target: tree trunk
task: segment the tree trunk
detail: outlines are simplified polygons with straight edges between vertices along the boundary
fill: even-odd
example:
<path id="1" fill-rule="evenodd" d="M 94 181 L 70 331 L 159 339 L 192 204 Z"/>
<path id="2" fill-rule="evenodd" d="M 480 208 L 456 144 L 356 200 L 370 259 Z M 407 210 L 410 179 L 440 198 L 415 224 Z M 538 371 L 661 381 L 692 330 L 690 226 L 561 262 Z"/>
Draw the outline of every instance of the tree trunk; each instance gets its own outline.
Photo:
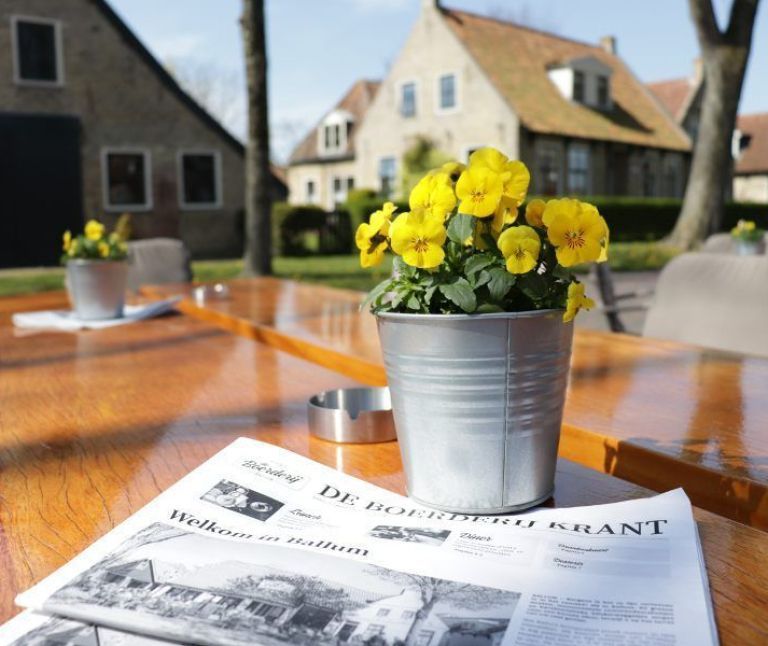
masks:
<path id="1" fill-rule="evenodd" d="M 264 0 L 243 0 L 243 11 L 241 23 L 245 55 L 248 103 L 248 133 L 245 170 L 245 245 L 243 274 L 248 275 L 270 275 L 272 271 L 270 168 L 269 159 L 269 138 L 267 92 L 267 59 L 266 52 Z"/>
<path id="2" fill-rule="evenodd" d="M 714 229 L 719 229 L 731 177 L 732 159 L 731 144 L 745 72 L 750 50 L 752 33 L 758 0 L 733 0 L 728 26 L 725 32 L 721 32 L 717 24 L 711 0 L 689 0 L 690 9 L 700 45 L 704 68 L 704 92 L 700 119 L 691 168 L 681 213 L 669 238 L 670 243 L 683 249 L 691 249 Z"/>

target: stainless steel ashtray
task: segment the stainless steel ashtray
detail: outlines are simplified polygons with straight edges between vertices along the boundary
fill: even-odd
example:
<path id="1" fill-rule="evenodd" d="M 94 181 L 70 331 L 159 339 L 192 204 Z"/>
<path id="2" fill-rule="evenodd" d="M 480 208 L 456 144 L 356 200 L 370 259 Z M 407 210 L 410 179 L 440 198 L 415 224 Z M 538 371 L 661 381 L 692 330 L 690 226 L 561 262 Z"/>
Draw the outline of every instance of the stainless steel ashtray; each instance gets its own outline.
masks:
<path id="1" fill-rule="evenodd" d="M 378 388 L 354 388 L 325 391 L 311 397 L 308 404 L 309 427 L 312 434 L 322 439 L 343 443 L 375 443 L 396 440 L 396 435 L 392 413 L 390 392 L 386 386 Z"/>

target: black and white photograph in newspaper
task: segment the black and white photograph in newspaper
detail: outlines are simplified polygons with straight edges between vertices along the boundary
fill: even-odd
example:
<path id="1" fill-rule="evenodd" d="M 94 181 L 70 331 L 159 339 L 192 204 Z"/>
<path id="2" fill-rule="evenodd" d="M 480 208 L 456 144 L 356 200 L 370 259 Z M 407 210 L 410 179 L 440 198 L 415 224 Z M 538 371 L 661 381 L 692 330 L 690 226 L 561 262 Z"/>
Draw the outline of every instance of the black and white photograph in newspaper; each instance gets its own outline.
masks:
<path id="1" fill-rule="evenodd" d="M 119 548 L 54 593 L 44 605 L 45 611 L 136 631 L 165 638 L 206 644 L 275 646 L 289 644 L 395 646 L 467 646 L 500 644 L 520 598 L 520 593 L 445 579 L 418 575 L 372 565 L 355 559 L 293 549 L 265 543 L 236 542 L 189 532 L 157 522 L 125 541 Z M 328 541 L 320 547 L 339 554 L 359 554 L 362 550 Z"/>
<path id="2" fill-rule="evenodd" d="M 55 617 L 44 618 L 35 614 L 35 621 L 36 625 L 13 640 L 6 646 L 170 646 L 180 643 L 166 641 L 125 632 L 87 623 Z M 4 644 L 3 639 L 0 635 L 0 644 Z"/>
<path id="3" fill-rule="evenodd" d="M 443 544 L 450 535 L 450 530 L 420 527 L 410 527 L 391 525 L 377 525 L 370 530 L 368 535 L 374 538 L 397 541 L 401 542 L 425 544 L 433 546 L 438 546 Z"/>
<path id="4" fill-rule="evenodd" d="M 277 512 L 284 504 L 277 500 L 228 480 L 222 480 L 200 497 L 203 500 L 261 521 L 265 521 Z"/>

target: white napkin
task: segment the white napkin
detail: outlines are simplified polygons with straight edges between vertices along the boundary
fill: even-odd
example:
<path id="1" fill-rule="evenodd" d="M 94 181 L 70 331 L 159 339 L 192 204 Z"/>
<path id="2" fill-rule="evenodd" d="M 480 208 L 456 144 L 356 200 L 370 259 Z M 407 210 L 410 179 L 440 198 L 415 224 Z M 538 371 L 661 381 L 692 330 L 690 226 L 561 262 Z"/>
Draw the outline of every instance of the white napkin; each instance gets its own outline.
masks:
<path id="1" fill-rule="evenodd" d="M 12 319 L 13 323 L 16 327 L 30 329 L 46 329 L 64 331 L 77 331 L 83 329 L 101 329 L 123 325 L 165 314 L 173 309 L 174 305 L 182 299 L 181 295 L 163 300 L 142 305 L 125 305 L 122 317 L 113 319 L 97 320 L 82 320 L 76 317 L 75 312 L 68 310 L 53 310 L 26 312 L 13 314 Z"/>

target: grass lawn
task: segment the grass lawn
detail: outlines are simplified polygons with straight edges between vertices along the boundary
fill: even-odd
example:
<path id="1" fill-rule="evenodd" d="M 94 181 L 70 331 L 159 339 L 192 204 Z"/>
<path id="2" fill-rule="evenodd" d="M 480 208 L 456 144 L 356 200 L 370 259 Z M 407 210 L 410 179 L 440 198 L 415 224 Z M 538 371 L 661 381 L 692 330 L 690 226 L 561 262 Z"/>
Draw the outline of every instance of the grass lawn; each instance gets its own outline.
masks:
<path id="1" fill-rule="evenodd" d="M 343 256 L 280 257 L 275 259 L 274 268 L 277 276 L 310 282 L 320 283 L 332 286 L 366 291 L 385 278 L 391 270 L 391 259 L 387 257 L 387 261 L 373 271 L 360 268 L 357 255 Z M 610 266 L 616 271 L 631 271 L 658 270 L 677 254 L 677 250 L 654 243 L 612 243 L 610 250 Z M 63 288 L 64 269 L 60 268 L 0 269 L 0 296 L 38 292 Z M 215 281 L 233 278 L 241 274 L 242 262 L 238 260 L 197 261 L 193 263 L 194 279 L 200 281 Z"/>

